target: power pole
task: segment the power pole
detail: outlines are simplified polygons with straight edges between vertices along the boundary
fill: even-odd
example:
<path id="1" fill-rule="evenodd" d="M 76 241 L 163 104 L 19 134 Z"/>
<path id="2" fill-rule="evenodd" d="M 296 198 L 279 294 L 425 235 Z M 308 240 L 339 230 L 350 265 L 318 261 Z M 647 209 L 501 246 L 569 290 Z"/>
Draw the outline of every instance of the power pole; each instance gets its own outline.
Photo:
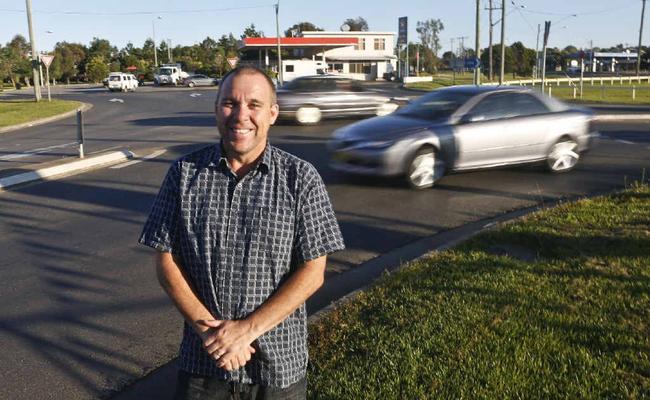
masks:
<path id="1" fill-rule="evenodd" d="M 171 39 L 167 39 L 167 43 L 168 61 L 171 65 L 173 62 L 171 48 L 172 43 Z"/>
<path id="2" fill-rule="evenodd" d="M 451 45 L 451 57 L 452 77 L 452 85 L 455 85 L 455 55 L 454 42 L 454 38 L 452 38 L 450 39 Z"/>
<path id="3" fill-rule="evenodd" d="M 479 63 L 475 66 L 474 71 L 474 85 L 480 85 L 481 76 L 480 61 L 480 35 L 479 37 L 480 29 L 480 0 L 476 0 L 476 12 L 475 47 L 475 60 L 479 60 Z"/>
<path id="4" fill-rule="evenodd" d="M 39 102 L 41 99 L 41 95 L 40 74 L 39 69 L 40 61 L 35 42 L 35 39 L 33 31 L 32 21 L 31 0 L 26 0 L 26 7 L 28 22 L 28 27 L 31 47 L 32 59 L 32 65 L 34 84 L 34 93 L 36 102 Z"/>
<path id="5" fill-rule="evenodd" d="M 501 13 L 501 55 L 500 70 L 499 85 L 503 85 L 504 80 L 505 52 L 505 19 L 506 1 L 502 0 Z"/>
<path id="6" fill-rule="evenodd" d="M 538 24 L 537 30 L 536 49 L 536 57 L 535 72 L 534 76 L 535 80 L 538 76 L 540 67 L 539 69 L 540 60 L 538 47 L 539 47 L 540 24 Z"/>
<path id="7" fill-rule="evenodd" d="M 489 0 L 489 6 L 488 11 L 489 9 L 489 80 L 492 81 L 493 79 L 493 51 L 492 47 L 493 43 L 493 13 L 492 15 L 493 7 L 492 0 Z"/>
<path id="8" fill-rule="evenodd" d="M 638 77 L 640 74 L 641 53 L 642 35 L 643 29 L 644 15 L 646 0 L 642 0 L 642 9 L 640 25 L 639 38 L 637 55 L 636 76 Z"/>
<path id="9" fill-rule="evenodd" d="M 279 5 L 280 1 L 278 0 L 275 6 L 276 16 L 276 27 L 277 47 L 277 51 L 278 73 L 278 87 L 283 85 L 283 73 L 282 69 L 281 48 L 280 40 L 279 21 Z"/>

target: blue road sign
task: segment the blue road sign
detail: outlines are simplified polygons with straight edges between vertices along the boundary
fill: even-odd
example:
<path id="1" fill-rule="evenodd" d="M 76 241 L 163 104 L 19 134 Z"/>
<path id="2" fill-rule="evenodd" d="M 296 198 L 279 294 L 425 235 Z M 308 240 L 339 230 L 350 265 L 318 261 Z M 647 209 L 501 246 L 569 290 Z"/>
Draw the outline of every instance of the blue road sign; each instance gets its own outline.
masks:
<path id="1" fill-rule="evenodd" d="M 476 58 L 466 58 L 464 64 L 465 68 L 470 69 L 474 69 L 479 67 L 480 65 L 480 59 Z"/>

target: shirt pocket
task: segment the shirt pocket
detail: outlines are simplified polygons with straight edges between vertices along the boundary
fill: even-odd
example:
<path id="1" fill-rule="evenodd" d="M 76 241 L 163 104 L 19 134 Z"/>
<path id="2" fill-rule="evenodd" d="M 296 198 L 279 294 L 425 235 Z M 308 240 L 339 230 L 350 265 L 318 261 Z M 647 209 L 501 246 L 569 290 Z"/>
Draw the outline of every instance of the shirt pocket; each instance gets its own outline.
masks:
<path id="1" fill-rule="evenodd" d="M 255 207 L 252 219 L 248 225 L 250 229 L 251 254 L 259 263 L 264 275 L 270 274 L 276 287 L 284 275 L 290 271 L 291 257 L 295 231 L 295 210 L 289 202 L 277 202 L 273 204 L 260 204 Z"/>

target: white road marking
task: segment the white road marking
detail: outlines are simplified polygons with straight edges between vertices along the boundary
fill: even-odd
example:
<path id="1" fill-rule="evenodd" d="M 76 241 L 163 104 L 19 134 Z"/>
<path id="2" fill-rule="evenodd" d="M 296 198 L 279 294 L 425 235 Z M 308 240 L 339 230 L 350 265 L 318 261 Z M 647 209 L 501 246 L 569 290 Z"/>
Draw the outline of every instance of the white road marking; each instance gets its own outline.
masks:
<path id="1" fill-rule="evenodd" d="M 7 161 L 27 157 L 37 154 L 44 153 L 54 149 L 67 147 L 74 146 L 78 145 L 78 142 L 72 142 L 66 144 L 51 146 L 32 150 L 19 153 L 10 154 L 5 156 L 0 157 L 0 161 Z"/>
<path id="2" fill-rule="evenodd" d="M 143 157 L 140 159 L 131 161 L 111 167 L 109 168 L 112 169 L 119 169 L 134 165 L 147 160 L 152 159 L 161 155 L 165 153 L 167 151 L 164 149 L 162 149 Z"/>
<path id="3" fill-rule="evenodd" d="M 189 97 L 198 97 L 202 95 L 203 94 L 197 93 L 193 93 L 189 95 L 191 96 Z"/>
<path id="4" fill-rule="evenodd" d="M 627 144 L 636 144 L 633 142 L 620 139 L 615 140 L 620 143 Z"/>
<path id="5" fill-rule="evenodd" d="M 124 103 L 124 100 L 122 99 L 116 98 L 114 98 L 107 101 L 111 102 L 115 102 Z"/>

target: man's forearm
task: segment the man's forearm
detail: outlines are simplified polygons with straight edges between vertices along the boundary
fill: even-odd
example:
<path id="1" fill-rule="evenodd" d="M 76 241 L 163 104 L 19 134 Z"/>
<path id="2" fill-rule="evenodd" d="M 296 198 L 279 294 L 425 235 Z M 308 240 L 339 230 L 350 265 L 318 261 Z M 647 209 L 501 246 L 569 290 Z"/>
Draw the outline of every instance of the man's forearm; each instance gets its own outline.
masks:
<path id="1" fill-rule="evenodd" d="M 156 256 L 156 268 L 158 279 L 161 285 L 185 319 L 195 330 L 199 334 L 204 332 L 210 328 L 196 322 L 199 321 L 216 319 L 198 298 L 192 287 L 170 253 L 166 252 L 159 252 Z"/>
<path id="2" fill-rule="evenodd" d="M 314 293 L 321 287 L 324 281 L 324 275 L 326 264 L 326 255 L 317 259 L 308 261 L 299 266 L 292 274 L 278 289 L 271 297 L 245 319 L 250 325 L 251 333 L 255 339 L 273 328 L 285 319 L 299 307 Z"/>

